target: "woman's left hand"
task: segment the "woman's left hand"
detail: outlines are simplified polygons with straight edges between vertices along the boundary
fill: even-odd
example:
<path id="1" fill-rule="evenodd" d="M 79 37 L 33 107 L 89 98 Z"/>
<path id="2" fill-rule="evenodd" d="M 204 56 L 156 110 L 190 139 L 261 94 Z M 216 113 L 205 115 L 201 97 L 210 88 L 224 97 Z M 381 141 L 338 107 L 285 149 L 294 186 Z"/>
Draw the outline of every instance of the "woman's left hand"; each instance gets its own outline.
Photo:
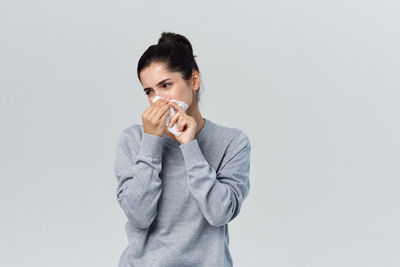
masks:
<path id="1" fill-rule="evenodd" d="M 180 106 L 174 102 L 173 101 L 169 101 L 169 105 L 173 107 L 175 109 L 175 113 L 172 117 L 169 122 L 169 126 L 172 127 L 176 121 L 178 130 L 183 132 L 178 136 L 174 136 L 178 140 L 180 144 L 184 144 L 193 140 L 195 136 L 197 128 L 197 123 L 194 118 L 186 114 L 185 110 Z"/>

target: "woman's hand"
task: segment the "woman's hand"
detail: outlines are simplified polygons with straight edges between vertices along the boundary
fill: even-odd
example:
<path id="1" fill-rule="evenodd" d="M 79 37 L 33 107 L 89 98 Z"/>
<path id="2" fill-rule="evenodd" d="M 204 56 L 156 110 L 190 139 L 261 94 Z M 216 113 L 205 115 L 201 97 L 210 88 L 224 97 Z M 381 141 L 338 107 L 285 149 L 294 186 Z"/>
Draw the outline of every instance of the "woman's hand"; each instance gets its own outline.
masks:
<path id="1" fill-rule="evenodd" d="M 193 140 L 195 136 L 197 128 L 197 123 L 194 118 L 186 114 L 185 110 L 180 106 L 174 102 L 173 101 L 169 101 L 169 105 L 173 107 L 175 109 L 175 113 L 172 117 L 169 122 L 169 126 L 172 127 L 176 121 L 178 130 L 183 132 L 178 136 L 174 136 L 179 142 L 180 144 L 184 144 Z"/>
<path id="2" fill-rule="evenodd" d="M 168 116 L 170 111 L 170 107 L 167 100 L 160 98 L 149 106 L 142 115 L 142 119 L 143 123 L 144 133 L 156 135 L 161 137 L 163 136 L 164 128 Z"/>

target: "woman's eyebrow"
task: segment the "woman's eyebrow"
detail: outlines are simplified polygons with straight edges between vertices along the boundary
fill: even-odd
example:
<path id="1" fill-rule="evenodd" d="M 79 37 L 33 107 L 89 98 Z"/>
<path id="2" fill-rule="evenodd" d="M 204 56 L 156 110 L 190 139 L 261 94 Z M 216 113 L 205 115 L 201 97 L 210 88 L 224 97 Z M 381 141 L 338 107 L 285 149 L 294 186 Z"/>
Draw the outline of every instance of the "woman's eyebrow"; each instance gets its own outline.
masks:
<path id="1" fill-rule="evenodd" d="M 157 85 L 161 85 L 161 84 L 170 79 L 172 78 L 167 78 L 157 83 Z M 146 87 L 148 88 L 144 88 L 144 92 L 145 91 L 149 89 L 153 89 L 150 87 Z"/>

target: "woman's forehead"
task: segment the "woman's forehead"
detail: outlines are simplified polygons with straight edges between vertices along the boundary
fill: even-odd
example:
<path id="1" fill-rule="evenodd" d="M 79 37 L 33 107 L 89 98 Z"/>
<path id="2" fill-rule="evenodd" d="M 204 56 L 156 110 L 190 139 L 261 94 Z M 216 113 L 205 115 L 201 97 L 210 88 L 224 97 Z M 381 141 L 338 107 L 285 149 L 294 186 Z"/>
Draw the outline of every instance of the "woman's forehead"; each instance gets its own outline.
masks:
<path id="1" fill-rule="evenodd" d="M 153 64 L 141 71 L 141 77 L 142 83 L 144 87 L 149 86 L 157 85 L 159 82 L 169 78 L 169 79 L 174 80 L 183 78 L 179 72 L 171 72 L 167 70 L 164 66 L 160 64 L 158 65 Z"/>

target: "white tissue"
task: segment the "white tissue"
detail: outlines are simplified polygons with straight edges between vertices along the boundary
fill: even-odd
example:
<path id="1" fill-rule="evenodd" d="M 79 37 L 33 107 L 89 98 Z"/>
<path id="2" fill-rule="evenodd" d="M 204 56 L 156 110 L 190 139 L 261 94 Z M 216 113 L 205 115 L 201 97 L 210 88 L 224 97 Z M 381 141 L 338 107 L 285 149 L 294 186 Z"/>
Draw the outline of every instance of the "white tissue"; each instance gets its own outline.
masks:
<path id="1" fill-rule="evenodd" d="M 169 114 L 166 120 L 166 124 L 167 128 L 169 131 L 170 132 L 176 136 L 180 136 L 182 132 L 178 130 L 176 121 L 172 127 L 169 127 L 169 122 L 172 117 L 175 113 L 175 110 L 171 105 Z M 172 99 L 170 100 L 176 103 L 180 106 L 186 111 L 186 110 L 188 106 L 185 102 L 174 99 Z M 155 96 L 152 101 L 153 103 L 157 101 L 160 98 L 166 99 L 164 97 L 156 96 Z"/>

